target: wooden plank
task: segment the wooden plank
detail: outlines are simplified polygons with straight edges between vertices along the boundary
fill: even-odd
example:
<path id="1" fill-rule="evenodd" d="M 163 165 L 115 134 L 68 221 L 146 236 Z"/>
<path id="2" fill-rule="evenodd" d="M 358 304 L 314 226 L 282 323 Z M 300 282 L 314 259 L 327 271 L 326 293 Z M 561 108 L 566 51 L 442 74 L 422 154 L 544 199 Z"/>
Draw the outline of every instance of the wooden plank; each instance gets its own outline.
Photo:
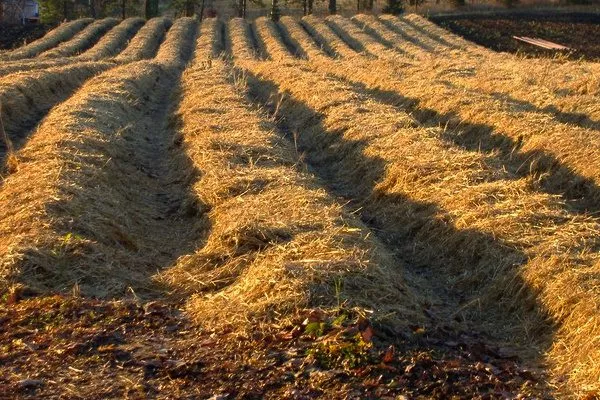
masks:
<path id="1" fill-rule="evenodd" d="M 543 39 L 526 37 L 525 36 L 519 37 L 521 36 L 513 36 L 514 39 L 530 44 L 547 49 L 552 50 L 570 50 L 570 48 L 559 44 L 548 41 Z"/>

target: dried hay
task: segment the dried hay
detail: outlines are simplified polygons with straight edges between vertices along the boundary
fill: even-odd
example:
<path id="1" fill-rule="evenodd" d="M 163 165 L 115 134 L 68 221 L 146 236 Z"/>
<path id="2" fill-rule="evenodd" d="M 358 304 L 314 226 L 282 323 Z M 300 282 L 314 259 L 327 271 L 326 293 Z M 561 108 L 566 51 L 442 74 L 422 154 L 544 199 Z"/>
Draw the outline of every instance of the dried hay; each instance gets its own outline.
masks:
<path id="1" fill-rule="evenodd" d="M 375 311 L 377 319 L 383 316 L 403 327 L 410 323 L 419 323 L 422 317 L 418 311 L 418 296 L 411 292 L 403 277 L 402 265 L 393 259 L 356 218 L 338 204 L 311 175 L 299 171 L 298 155 L 293 147 L 274 133 L 274 124 L 252 108 L 229 80 L 224 60 L 214 58 L 215 38 L 221 32 L 215 20 L 206 20 L 203 24 L 195 58 L 184 74 L 182 99 L 179 109 L 181 120 L 180 134 L 187 154 L 204 175 L 193 187 L 197 195 L 210 209 L 211 230 L 205 245 L 194 254 L 182 257 L 174 268 L 165 271 L 160 278 L 184 293 L 202 292 L 191 299 L 189 309 L 204 325 L 220 325 L 253 326 L 265 320 L 284 320 L 293 316 L 299 309 L 309 306 L 335 307 L 338 302 L 348 302 L 348 306 L 367 307 Z M 243 88 L 243 82 L 237 80 L 238 89 Z"/>
<path id="2" fill-rule="evenodd" d="M 34 57 L 43 52 L 56 46 L 60 43 L 69 40 L 85 27 L 93 21 L 91 18 L 84 18 L 64 23 L 49 32 L 41 38 L 25 46 L 19 48 L 7 54 L 6 57 L 9 60 L 15 60 Z"/>
<path id="3" fill-rule="evenodd" d="M 132 61 L 136 60 L 149 59 L 154 57 L 166 33 L 172 24 L 171 20 L 163 17 L 157 17 L 149 20 L 136 34 L 128 45 L 115 59 L 119 61 Z"/>
<path id="4" fill-rule="evenodd" d="M 228 24 L 228 39 L 229 43 L 228 47 L 236 57 L 244 59 L 258 59 L 259 55 L 254 46 L 250 37 L 249 26 L 245 19 L 239 18 L 232 18 Z"/>
<path id="5" fill-rule="evenodd" d="M 80 55 L 80 58 L 88 60 L 98 60 L 111 57 L 117 54 L 127 46 L 128 42 L 144 24 L 145 20 L 138 17 L 124 19 L 121 23 L 112 29 L 106 34 L 91 48 Z"/>
<path id="6" fill-rule="evenodd" d="M 597 344 L 599 321 L 598 271 L 600 267 L 597 237 L 600 227 L 596 218 L 576 214 L 557 197 L 540 193 L 534 180 L 516 176 L 503 168 L 494 155 L 467 151 L 458 146 L 447 145 L 445 129 L 427 124 L 427 128 L 396 108 L 373 100 L 370 92 L 326 76 L 343 68 L 376 77 L 378 68 L 362 69 L 358 63 L 332 63 L 329 71 L 312 72 L 305 64 L 260 63 L 238 60 L 238 65 L 248 71 L 252 88 L 258 98 L 268 102 L 278 93 L 288 93 L 273 105 L 288 123 L 308 161 L 344 197 L 357 200 L 362 208 L 361 214 L 402 254 L 406 254 L 410 265 L 423 265 L 434 290 L 446 291 L 464 300 L 463 305 L 449 303 L 450 310 L 502 340 L 520 342 L 526 346 L 543 345 L 555 335 L 549 356 L 558 374 L 570 374 L 572 387 L 597 388 L 599 348 Z"/>
<path id="7" fill-rule="evenodd" d="M 351 59 L 359 55 L 352 48 L 332 31 L 330 27 L 324 24 L 322 20 L 316 17 L 310 15 L 302 18 L 300 22 L 307 31 L 324 49 L 327 53 L 332 55 Z"/>
<path id="8" fill-rule="evenodd" d="M 196 19 L 191 17 L 184 17 L 176 20 L 168 32 L 164 41 L 161 45 L 155 58 L 155 61 L 162 63 L 168 66 L 175 66 L 183 68 L 192 55 L 194 46 L 194 41 L 197 33 L 198 23 Z"/>
<path id="9" fill-rule="evenodd" d="M 303 58 L 317 59 L 330 58 L 323 47 L 319 47 L 309 34 L 307 33 L 297 20 L 291 17 L 283 16 L 285 17 L 281 17 L 280 24 L 282 31 L 282 35 L 287 36 L 291 43 L 298 49 L 302 51 Z"/>
<path id="10" fill-rule="evenodd" d="M 189 249 L 203 225 L 202 219 L 197 217 L 196 201 L 188 196 L 185 186 L 196 175 L 178 149 L 171 147 L 171 133 L 166 128 L 165 102 L 175 82 L 158 63 L 139 62 L 113 69 L 91 80 L 69 100 L 54 108 L 18 155 L 21 162 L 18 172 L 8 177 L 0 188 L 0 289 L 2 293 L 15 283 L 20 281 L 36 291 L 67 291 L 76 283 L 83 295 L 94 296 L 124 295 L 130 286 L 138 293 L 153 289 L 151 275 Z"/>
<path id="11" fill-rule="evenodd" d="M 106 70 L 115 65 L 110 63 L 94 62 L 96 63 L 81 63 L 62 67 L 50 68 L 45 70 L 16 73 L 0 79 L 0 101 L 2 105 L 2 115 L 7 136 L 18 146 L 25 140 L 30 131 L 42 118 L 51 107 L 65 100 L 88 79 L 94 75 Z M 0 160 L 7 149 L 0 145 Z"/>
<path id="12" fill-rule="evenodd" d="M 293 56 L 283 42 L 275 24 L 269 19 L 265 17 L 260 17 L 253 22 L 256 29 L 256 33 L 260 38 L 259 42 L 261 45 L 261 53 L 268 55 L 269 59 L 279 61 L 294 60 Z"/>
<path id="13" fill-rule="evenodd" d="M 77 55 L 91 47 L 110 29 L 117 25 L 118 20 L 114 18 L 106 18 L 101 20 L 97 20 L 93 22 L 71 39 L 62 43 L 55 47 L 40 54 L 39 58 L 54 58 Z"/>

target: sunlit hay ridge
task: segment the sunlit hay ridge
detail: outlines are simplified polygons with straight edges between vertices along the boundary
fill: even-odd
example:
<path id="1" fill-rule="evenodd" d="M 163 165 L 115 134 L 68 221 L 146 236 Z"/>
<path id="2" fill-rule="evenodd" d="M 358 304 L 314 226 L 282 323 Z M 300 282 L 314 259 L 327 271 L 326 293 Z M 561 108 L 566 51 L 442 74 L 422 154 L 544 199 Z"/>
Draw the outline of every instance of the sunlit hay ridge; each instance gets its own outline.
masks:
<path id="1" fill-rule="evenodd" d="M 372 15 L 360 14 L 353 17 L 353 18 L 364 30 L 368 29 L 375 32 L 384 40 L 388 42 L 395 50 L 409 57 L 413 57 L 410 53 L 416 51 L 421 57 L 426 58 L 432 57 L 435 53 L 431 52 L 423 55 L 419 52 L 420 48 L 416 43 L 420 43 L 417 41 L 411 41 L 407 35 L 403 35 L 388 28 L 376 17 Z"/>
<path id="2" fill-rule="evenodd" d="M 119 61 L 127 61 L 147 59 L 154 57 L 167 31 L 172 24 L 171 20 L 163 17 L 151 18 L 141 29 L 140 29 L 127 46 L 115 59 Z"/>
<path id="3" fill-rule="evenodd" d="M 445 45 L 420 32 L 412 26 L 412 24 L 407 23 L 405 18 L 388 15 L 382 15 L 378 17 L 387 27 L 396 32 L 404 34 L 411 38 L 420 42 L 429 48 L 433 53 L 447 55 L 451 54 L 451 51 L 457 48 Z M 469 54 L 463 51 L 463 58 Z"/>
<path id="4" fill-rule="evenodd" d="M 192 55 L 194 46 L 194 40 L 196 36 L 198 27 L 198 23 L 196 19 L 191 17 L 185 17 L 176 20 L 168 32 L 164 41 L 161 45 L 154 60 L 168 66 L 175 66 L 182 69 Z"/>
<path id="5" fill-rule="evenodd" d="M 268 54 L 270 59 L 280 61 L 289 61 L 294 59 L 293 56 L 283 43 L 275 25 L 271 20 L 265 17 L 259 17 L 254 22 L 257 33 L 267 49 L 269 50 L 264 52 Z"/>
<path id="6" fill-rule="evenodd" d="M 346 197 L 359 201 L 363 218 L 370 220 L 385 238 L 413 263 L 428 267 L 439 291 L 447 289 L 463 298 L 465 306 L 456 305 L 455 312 L 492 334 L 511 341 L 522 338 L 525 345 L 530 346 L 549 338 L 550 326 L 545 320 L 548 314 L 558 327 L 550 358 L 559 372 L 578 371 L 572 382 L 583 382 L 590 385 L 597 376 L 596 363 L 600 350 L 591 347 L 589 338 L 598 337 L 598 296 L 596 292 L 598 271 L 599 246 L 597 235 L 600 227 L 596 219 L 575 214 L 556 197 L 537 192 L 533 180 L 519 179 L 496 163 L 492 157 L 445 144 L 443 128 L 432 127 L 424 129 L 405 113 L 372 100 L 368 95 L 320 72 L 312 73 L 305 67 L 266 63 L 243 62 L 237 63 L 259 79 L 250 83 L 257 97 L 269 102 L 276 91 L 289 94 L 276 102 L 279 117 L 288 121 L 301 149 L 306 152 L 310 164 L 331 179 L 332 185 Z M 375 67 L 363 72 L 376 75 Z M 574 331 L 579 340 L 571 339 Z M 378 173 L 379 163 L 384 170 Z M 315 110 L 313 115 L 306 107 Z"/>
<path id="7" fill-rule="evenodd" d="M 6 131 L 11 141 L 18 145 L 24 139 L 34 123 L 40 120 L 47 111 L 56 104 L 67 99 L 70 94 L 92 76 L 106 70 L 114 65 L 110 63 L 95 62 L 91 63 L 82 63 L 43 70 L 17 73 L 0 78 L 0 101 L 2 105 L 2 116 Z M 4 149 L 0 146 L 0 160 Z"/>
<path id="8" fill-rule="evenodd" d="M 456 129 L 457 135 L 448 135 L 448 140 L 474 150 L 498 149 L 504 156 L 505 162 L 512 171 L 541 177 L 545 188 L 552 193 L 563 193 L 570 199 L 580 199 L 580 207 L 595 209 L 600 205 L 600 170 L 594 166 L 600 161 L 600 147 L 594 144 L 600 142 L 600 131 L 582 128 L 556 121 L 551 113 L 544 114 L 529 110 L 521 105 L 513 106 L 498 94 L 493 96 L 465 90 L 454 84 L 455 78 L 460 82 L 460 69 L 451 58 L 447 61 L 435 58 L 426 63 L 398 62 L 404 58 L 388 59 L 386 50 L 379 51 L 368 43 L 373 40 L 349 27 L 339 18 L 339 26 L 352 32 L 352 38 L 358 45 L 369 49 L 371 53 L 384 59 L 377 61 L 358 60 L 338 66 L 321 62 L 320 69 L 365 85 L 374 90 L 381 90 L 380 96 L 395 105 L 426 110 L 416 116 L 421 122 L 447 125 Z M 579 176 L 574 177 L 571 169 Z M 358 63 L 363 65 L 357 68 Z"/>
<path id="9" fill-rule="evenodd" d="M 228 24 L 229 39 L 232 53 L 235 57 L 248 60 L 258 58 L 256 51 L 253 48 L 252 42 L 250 38 L 249 27 L 245 19 L 239 18 L 233 18 Z"/>
<path id="10" fill-rule="evenodd" d="M 388 48 L 374 39 L 363 30 L 357 26 L 348 19 L 338 15 L 335 15 L 325 18 L 331 25 L 333 30 L 348 43 L 350 43 L 357 48 L 362 48 L 369 54 L 377 55 L 378 57 L 391 58 L 397 57 L 399 53 Z"/>
<path id="11" fill-rule="evenodd" d="M 86 50 L 99 40 L 102 36 L 106 32 L 117 24 L 118 20 L 114 18 L 104 18 L 106 19 L 97 20 L 90 24 L 70 40 L 61 43 L 57 46 L 40 54 L 39 58 L 55 58 L 69 56 L 74 56 Z"/>
<path id="12" fill-rule="evenodd" d="M 301 166 L 295 149 L 273 132 L 274 124 L 249 106 L 243 96 L 230 82 L 223 59 L 213 59 L 213 37 L 221 32 L 215 20 L 206 20 L 202 25 L 194 60 L 184 73 L 182 100 L 179 110 L 181 120 L 180 133 L 186 152 L 203 175 L 193 188 L 201 201 L 210 207 L 211 230 L 205 245 L 194 254 L 181 258 L 175 267 L 164 272 L 160 278 L 179 291 L 189 293 L 200 292 L 190 302 L 189 309 L 204 326 L 232 325 L 236 327 L 255 326 L 264 321 L 284 321 L 295 316 L 295 312 L 308 306 L 336 307 L 341 302 L 347 302 L 346 306 L 360 306 L 375 310 L 375 320 L 385 315 L 399 326 L 420 322 L 416 295 L 409 290 L 402 275 L 402 264 L 394 261 L 357 219 L 346 211 L 320 187 L 314 177 L 298 171 Z M 238 89 L 243 88 L 243 82 L 237 81 Z"/>
<path id="13" fill-rule="evenodd" d="M 13 51 L 6 54 L 6 60 L 14 60 L 34 57 L 40 53 L 52 48 L 62 42 L 69 40 L 85 27 L 93 21 L 91 18 L 85 18 L 64 23 L 49 32 L 43 37 Z M 0 57 L 1 60 L 5 57 Z"/>
<path id="14" fill-rule="evenodd" d="M 360 61 L 367 70 L 357 67 L 358 61 L 333 67 L 322 63 L 318 67 L 334 74 L 365 85 L 372 90 L 381 90 L 380 95 L 391 104 L 420 111 L 416 114 L 421 123 L 446 125 L 456 129 L 446 135 L 447 141 L 477 151 L 496 150 L 500 152 L 507 168 L 522 175 L 530 174 L 541 178 L 542 187 L 553 193 L 564 194 L 569 199 L 578 200 L 578 207 L 594 210 L 600 206 L 600 170 L 596 166 L 600 161 L 600 131 L 557 121 L 551 113 L 541 113 L 519 104 L 514 105 L 503 99 L 501 94 L 489 95 L 472 90 L 468 91 L 455 85 L 454 70 L 450 66 L 443 75 L 440 70 L 445 61 L 434 61 L 435 67 L 423 68 L 423 64 L 399 63 L 386 60 Z"/>
<path id="15" fill-rule="evenodd" d="M 114 56 L 127 46 L 129 40 L 140 28 L 145 22 L 142 18 L 136 17 L 123 20 L 121 23 L 112 29 L 106 34 L 91 48 L 80 55 L 82 59 L 98 60 Z"/>
<path id="16" fill-rule="evenodd" d="M 28 59 L 3 62 L 0 66 L 0 78 L 13 73 L 20 72 L 24 72 L 62 66 L 79 62 L 76 58 L 69 58 L 65 57 L 65 58 L 41 60 L 33 59 Z"/>
<path id="17" fill-rule="evenodd" d="M 288 35 L 289 40 L 306 55 L 309 59 L 316 59 L 329 58 L 323 49 L 321 49 L 306 31 L 302 27 L 297 20 L 291 17 L 285 16 L 281 17 L 280 24 L 283 30 L 287 32 L 283 33 Z"/>
<path id="18" fill-rule="evenodd" d="M 491 61 L 496 68 L 486 71 L 491 74 L 486 78 L 489 82 L 506 81 L 512 77 L 520 80 L 515 86 L 524 87 L 530 87 L 541 86 L 549 91 L 564 94 L 565 91 L 571 91 L 579 95 L 592 95 L 600 93 L 600 62 L 577 61 L 558 58 L 554 59 L 541 58 L 534 61 L 530 59 L 521 57 L 506 53 L 498 53 L 465 40 L 440 27 L 420 16 L 412 14 L 403 18 L 447 42 L 462 46 L 468 51 L 461 54 L 461 60 L 468 59 L 475 61 L 483 56 L 487 66 Z M 559 97 L 571 98 L 571 96 L 560 95 Z"/>
<path id="19" fill-rule="evenodd" d="M 337 56 L 350 59 L 351 59 L 360 55 L 338 37 L 329 27 L 324 24 L 322 20 L 314 16 L 310 15 L 302 18 L 300 22 L 311 35 L 328 53 L 332 53 Z"/>
<path id="20" fill-rule="evenodd" d="M 196 211 L 191 207 L 187 211 L 182 187 L 176 182 L 184 182 L 191 173 L 182 169 L 180 162 L 174 167 L 165 164 L 170 137 L 162 131 L 165 120 L 160 117 L 166 108 L 163 103 L 174 83 L 157 63 L 139 62 L 114 69 L 91 80 L 69 100 L 54 108 L 18 155 L 21 161 L 18 172 L 8 177 L 0 188 L 0 291 L 4 292 L 12 284 L 20 282 L 37 291 L 69 291 L 76 283 L 82 294 L 90 296 L 123 295 L 129 286 L 138 294 L 151 288 L 151 274 L 171 261 L 197 231 L 192 220 L 185 220 L 185 216 Z"/>

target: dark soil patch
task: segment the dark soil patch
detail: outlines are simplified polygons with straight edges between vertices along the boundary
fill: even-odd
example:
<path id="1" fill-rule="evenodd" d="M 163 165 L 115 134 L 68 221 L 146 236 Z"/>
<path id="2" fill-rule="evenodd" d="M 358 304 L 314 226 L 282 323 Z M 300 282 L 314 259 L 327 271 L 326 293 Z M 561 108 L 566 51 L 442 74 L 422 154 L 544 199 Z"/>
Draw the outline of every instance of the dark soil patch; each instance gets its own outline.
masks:
<path id="1" fill-rule="evenodd" d="M 413 334 L 419 338 L 406 348 L 399 340 L 394 348 L 379 336 L 379 330 L 366 320 L 353 318 L 351 312 L 344 318 L 332 319 L 319 310 L 306 310 L 296 325 L 265 330 L 264 325 L 249 335 L 225 331 L 207 331 L 191 325 L 177 305 L 157 302 L 142 304 L 131 301 L 107 301 L 55 296 L 19 300 L 8 296 L 0 308 L 0 398 L 80 398 L 84 399 L 129 398 L 295 399 L 444 398 L 518 398 L 548 398 L 542 372 L 525 368 L 515 356 L 487 346 L 475 337 L 462 334 L 440 339 L 441 335 L 417 327 Z"/>
<path id="2" fill-rule="evenodd" d="M 10 50 L 31 42 L 45 35 L 47 31 L 51 29 L 51 25 L 39 24 L 32 24 L 24 25 L 0 24 L 0 50 Z"/>
<path id="3" fill-rule="evenodd" d="M 546 16 L 538 15 L 533 16 L 521 15 L 495 17 L 447 18 L 433 19 L 440 25 L 474 42 L 497 51 L 516 53 L 539 57 L 555 56 L 557 51 L 547 50 L 516 40 L 512 36 L 526 36 L 548 40 L 575 49 L 571 52 L 565 52 L 571 58 L 583 58 L 589 60 L 600 60 L 600 17 L 593 15 L 583 15 L 550 15 Z"/>

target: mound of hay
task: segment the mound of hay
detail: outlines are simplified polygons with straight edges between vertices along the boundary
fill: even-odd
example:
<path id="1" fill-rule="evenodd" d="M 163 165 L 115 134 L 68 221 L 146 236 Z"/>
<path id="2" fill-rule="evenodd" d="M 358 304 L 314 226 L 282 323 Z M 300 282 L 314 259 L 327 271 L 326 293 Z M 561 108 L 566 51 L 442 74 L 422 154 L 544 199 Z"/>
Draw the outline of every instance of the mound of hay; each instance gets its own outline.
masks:
<path id="1" fill-rule="evenodd" d="M 194 247 L 197 236 L 204 226 L 195 201 L 187 192 L 186 184 L 196 175 L 178 149 L 170 149 L 171 135 L 166 126 L 166 102 L 177 77 L 156 63 L 144 61 L 119 67 L 92 79 L 73 96 L 52 110 L 18 155 L 20 160 L 19 170 L 5 179 L 0 189 L 0 288 L 2 292 L 15 283 L 20 283 L 38 291 L 68 291 L 77 283 L 83 295 L 100 296 L 123 296 L 130 286 L 138 294 L 154 290 L 151 275 Z"/>
<path id="2" fill-rule="evenodd" d="M 89 25 L 71 39 L 61 43 L 57 46 L 40 54 L 39 58 L 54 58 L 77 55 L 86 50 L 98 42 L 107 31 L 117 25 L 118 20 L 114 18 L 106 18 L 101 20 L 97 20 Z"/>
<path id="3" fill-rule="evenodd" d="M 145 20 L 138 17 L 126 19 L 107 33 L 91 48 L 80 55 L 82 59 L 98 60 L 116 55 L 127 46 L 128 42 L 144 24 Z"/>
<path id="4" fill-rule="evenodd" d="M 422 322 L 418 295 L 412 292 L 403 275 L 404 266 L 392 257 L 358 220 L 325 191 L 313 176 L 300 171 L 302 164 L 293 146 L 274 134 L 274 124 L 252 108 L 229 80 L 224 61 L 215 57 L 213 50 L 220 30 L 214 19 L 203 22 L 194 60 L 184 74 L 182 99 L 178 112 L 181 120 L 179 131 L 182 144 L 193 163 L 202 171 L 202 177 L 193 187 L 199 199 L 210 207 L 210 230 L 205 245 L 194 254 L 182 257 L 174 267 L 164 271 L 160 278 L 176 290 L 185 293 L 200 292 L 189 303 L 189 309 L 203 325 L 255 326 L 263 321 L 284 321 L 296 315 L 296 311 L 308 306 L 335 307 L 341 303 L 373 309 L 377 319 L 387 318 L 398 326 Z M 244 83 L 237 80 L 238 88 Z"/>
<path id="5" fill-rule="evenodd" d="M 61 24 L 56 28 L 47 33 L 45 36 L 5 55 L 8 60 L 15 60 L 34 57 L 41 53 L 58 45 L 59 43 L 67 41 L 74 36 L 94 20 L 90 18 L 83 18 Z"/>
<path id="6" fill-rule="evenodd" d="M 362 208 L 360 214 L 388 240 L 388 244 L 407 257 L 410 265 L 423 265 L 423 272 L 436 281 L 431 283 L 433 290 L 445 291 L 459 302 L 449 306 L 475 329 L 483 329 L 506 343 L 522 337 L 522 345 L 547 345 L 555 335 L 549 355 L 560 374 L 572 369 L 572 387 L 584 384 L 593 387 L 597 369 L 598 351 L 592 348 L 598 333 L 598 295 L 594 289 L 599 257 L 596 233 L 600 227 L 596 218 L 578 214 L 557 197 L 538 192 L 535 179 L 522 178 L 507 170 L 490 154 L 468 151 L 459 146 L 450 146 L 445 139 L 449 133 L 436 126 L 421 124 L 393 106 L 372 100 L 375 93 L 328 76 L 346 74 L 377 76 L 373 64 L 370 70 L 363 70 L 360 63 L 332 63 L 315 71 L 304 63 L 258 63 L 241 59 L 236 63 L 248 72 L 254 95 L 278 109 L 278 116 L 287 121 L 301 150 L 306 152 L 308 162 L 345 198 L 354 199 Z M 319 97 L 313 93 L 327 93 Z M 280 100 L 272 99 L 285 94 Z"/>
<path id="7" fill-rule="evenodd" d="M 155 60 L 166 65 L 183 68 L 193 54 L 194 42 L 198 28 L 198 23 L 195 18 L 189 17 L 177 19 L 168 32 L 164 41 L 161 45 L 156 55 Z"/>
<path id="8" fill-rule="evenodd" d="M 172 24 L 171 20 L 163 17 L 151 18 L 141 29 L 140 29 L 127 46 L 115 59 L 119 61 L 129 61 L 147 59 L 154 57 L 165 35 L 165 34 Z"/>
<path id="9" fill-rule="evenodd" d="M 4 127 L 9 138 L 17 147 L 23 142 L 36 123 L 40 121 L 51 107 L 65 100 L 79 87 L 92 76 L 106 70 L 115 65 L 110 63 L 95 62 L 97 63 L 82 63 L 61 67 L 51 68 L 44 70 L 16 73 L 0 79 L 0 102 L 2 106 L 2 116 Z M 0 143 L 0 160 L 4 154 L 6 148 Z"/>

